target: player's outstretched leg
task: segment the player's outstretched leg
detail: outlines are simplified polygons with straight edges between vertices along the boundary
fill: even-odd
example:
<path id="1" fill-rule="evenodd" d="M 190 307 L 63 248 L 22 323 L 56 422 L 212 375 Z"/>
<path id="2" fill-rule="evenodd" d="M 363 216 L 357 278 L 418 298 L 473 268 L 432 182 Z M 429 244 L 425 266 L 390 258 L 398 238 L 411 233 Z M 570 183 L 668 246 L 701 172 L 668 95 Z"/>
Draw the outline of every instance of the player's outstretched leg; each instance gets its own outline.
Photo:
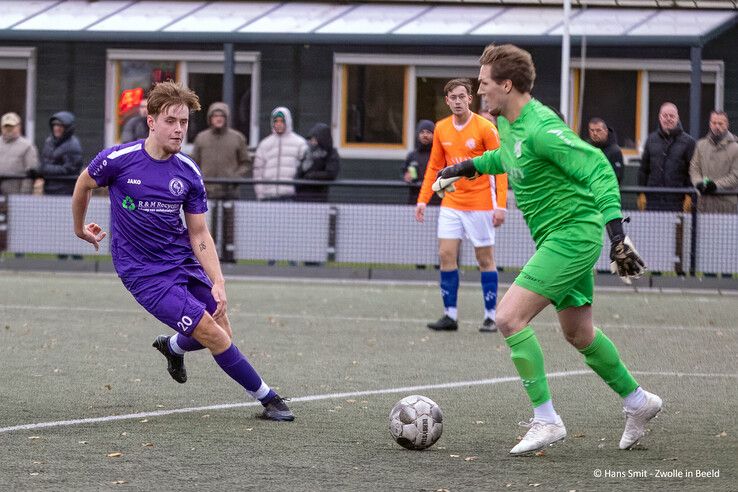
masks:
<path id="1" fill-rule="evenodd" d="M 440 271 L 440 287 L 444 308 L 444 316 L 435 322 L 428 323 L 427 327 L 433 330 L 440 331 L 453 331 L 458 330 L 457 313 L 457 300 L 459 284 L 459 273 L 458 268 L 450 271 Z"/>
<path id="2" fill-rule="evenodd" d="M 611 388 L 623 398 L 624 411 L 626 418 L 625 429 L 619 444 L 620 449 L 629 449 L 634 445 L 646 434 L 646 424 L 662 410 L 662 401 L 660 397 L 642 389 L 622 361 L 614 344 L 600 329 L 595 328 L 595 335 L 591 345 L 579 350 L 585 356 L 585 363 L 593 369 Z"/>
<path id="3" fill-rule="evenodd" d="M 494 271 L 481 271 L 481 280 L 485 311 L 484 319 L 479 331 L 491 333 L 497 331 L 497 327 L 495 323 L 495 314 L 497 301 L 498 283 L 498 273 L 495 269 Z"/>
<path id="4" fill-rule="evenodd" d="M 530 428 L 520 442 L 510 450 L 510 454 L 520 455 L 537 451 L 564 439 L 566 435 L 566 429 L 561 419 L 555 411 L 551 399 L 550 392 L 545 374 L 543 354 L 535 333 L 529 325 L 505 339 L 511 350 L 511 357 L 534 408 L 534 417 L 527 423 L 521 423 L 521 425 Z"/>
<path id="5" fill-rule="evenodd" d="M 172 378 L 179 383 L 185 383 L 187 380 L 187 372 L 184 363 L 184 353 L 187 351 L 197 350 L 205 348 L 193 338 L 176 334 L 170 337 L 162 335 L 158 336 L 151 345 L 166 357 L 168 365 L 167 369 Z"/>
<path id="6" fill-rule="evenodd" d="M 294 421 L 294 416 L 282 398 L 267 385 L 236 346 L 232 344 L 223 352 L 214 356 L 216 363 L 232 378 L 242 386 L 253 397 L 261 402 L 264 407 L 261 417 L 268 420 L 285 421 Z"/>

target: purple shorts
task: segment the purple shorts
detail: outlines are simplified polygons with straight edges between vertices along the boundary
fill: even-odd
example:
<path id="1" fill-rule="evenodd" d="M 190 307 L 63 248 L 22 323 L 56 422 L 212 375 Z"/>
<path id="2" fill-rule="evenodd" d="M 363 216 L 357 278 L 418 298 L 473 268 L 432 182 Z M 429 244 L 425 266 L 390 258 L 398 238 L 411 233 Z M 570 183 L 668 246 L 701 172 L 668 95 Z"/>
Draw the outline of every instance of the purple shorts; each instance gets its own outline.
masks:
<path id="1" fill-rule="evenodd" d="M 182 265 L 170 270 L 151 276 L 131 278 L 121 278 L 125 287 L 146 310 L 160 321 L 183 335 L 190 336 L 206 311 L 211 314 L 215 311 L 217 304 L 211 293 L 212 284 L 200 265 Z"/>

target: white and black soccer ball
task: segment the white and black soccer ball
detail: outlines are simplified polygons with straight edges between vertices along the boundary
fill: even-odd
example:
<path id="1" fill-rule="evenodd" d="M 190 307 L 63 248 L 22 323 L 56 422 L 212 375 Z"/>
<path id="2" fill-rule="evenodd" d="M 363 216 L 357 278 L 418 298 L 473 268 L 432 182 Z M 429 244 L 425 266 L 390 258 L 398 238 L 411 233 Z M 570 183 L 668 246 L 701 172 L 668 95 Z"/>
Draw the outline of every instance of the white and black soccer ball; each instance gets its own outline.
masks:
<path id="1" fill-rule="evenodd" d="M 415 450 L 421 450 L 432 446 L 441 436 L 443 429 L 443 416 L 440 408 L 432 399 L 419 395 L 412 395 L 404 398 L 395 404 L 389 415 L 389 429 L 392 436 L 398 444 L 408 449 Z"/>

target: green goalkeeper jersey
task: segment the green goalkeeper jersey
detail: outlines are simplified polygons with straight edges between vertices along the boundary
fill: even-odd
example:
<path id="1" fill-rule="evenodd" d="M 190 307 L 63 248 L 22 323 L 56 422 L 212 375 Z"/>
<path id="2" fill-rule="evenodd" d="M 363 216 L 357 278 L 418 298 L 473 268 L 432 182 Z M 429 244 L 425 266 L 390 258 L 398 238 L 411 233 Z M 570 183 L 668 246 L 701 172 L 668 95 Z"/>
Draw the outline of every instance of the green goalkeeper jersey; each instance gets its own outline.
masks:
<path id="1" fill-rule="evenodd" d="M 503 117 L 497 119 L 501 146 L 472 159 L 478 173 L 489 174 L 507 173 L 518 207 L 521 211 L 537 246 L 550 237 L 574 241 L 588 241 L 602 243 L 602 229 L 608 221 L 622 217 L 618 182 L 609 162 L 601 151 L 583 141 L 550 109 L 532 98 L 523 108 L 519 116 L 512 124 Z"/>

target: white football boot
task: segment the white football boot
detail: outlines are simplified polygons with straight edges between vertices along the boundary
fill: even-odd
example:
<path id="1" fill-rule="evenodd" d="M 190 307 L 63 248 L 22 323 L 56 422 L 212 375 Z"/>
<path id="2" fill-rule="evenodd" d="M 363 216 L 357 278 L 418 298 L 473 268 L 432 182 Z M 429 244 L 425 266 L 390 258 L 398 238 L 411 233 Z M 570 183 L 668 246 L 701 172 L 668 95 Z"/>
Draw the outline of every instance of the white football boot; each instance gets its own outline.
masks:
<path id="1" fill-rule="evenodd" d="M 520 426 L 529 428 L 529 430 L 518 444 L 510 450 L 510 455 L 520 455 L 537 451 L 564 439 L 566 436 L 566 429 L 561 418 L 557 415 L 557 422 L 550 423 L 539 420 L 532 419 L 528 422 L 520 422 Z"/>
<path id="2" fill-rule="evenodd" d="M 646 397 L 646 401 L 638 410 L 632 411 L 625 408 L 623 411 L 626 416 L 626 422 L 625 429 L 619 444 L 619 449 L 629 449 L 634 445 L 645 435 L 646 429 L 646 424 L 660 412 L 662 408 L 662 401 L 659 396 L 648 392 L 644 390 Z"/>

